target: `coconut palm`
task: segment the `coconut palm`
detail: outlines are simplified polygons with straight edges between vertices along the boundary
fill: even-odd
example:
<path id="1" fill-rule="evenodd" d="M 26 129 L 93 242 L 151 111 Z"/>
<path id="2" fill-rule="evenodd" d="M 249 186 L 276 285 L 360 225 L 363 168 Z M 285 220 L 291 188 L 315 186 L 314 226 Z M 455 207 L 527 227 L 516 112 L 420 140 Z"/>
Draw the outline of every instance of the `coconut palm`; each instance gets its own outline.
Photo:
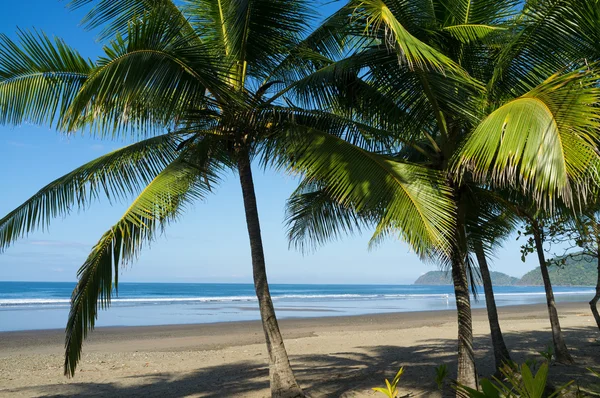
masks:
<path id="1" fill-rule="evenodd" d="M 540 206 L 551 207 L 559 199 L 571 204 L 593 182 L 599 161 L 595 143 L 598 136 L 599 98 L 597 68 L 584 60 L 584 52 L 594 41 L 592 33 L 597 19 L 594 0 L 580 8 L 566 1 L 460 0 L 355 0 L 348 3 L 305 41 L 297 56 L 294 76 L 301 78 L 289 87 L 288 92 L 295 93 L 300 104 L 318 97 L 321 106 L 337 112 L 341 109 L 390 137 L 389 157 L 408 162 L 406 147 L 412 154 L 409 161 L 446 175 L 444 186 L 452 192 L 456 215 L 450 253 L 433 257 L 450 266 L 454 283 L 458 318 L 458 382 L 474 388 L 478 385 L 474 357 L 467 265 L 469 249 L 467 222 L 469 211 L 469 186 L 484 185 L 490 189 L 512 187 L 535 199 Z M 590 27 L 584 32 L 576 28 L 564 16 L 565 11 Z M 364 214 L 368 223 L 374 213 Z M 330 224 L 322 222 L 321 228 L 331 228 Z M 342 232 L 352 224 L 343 223 Z"/>
<path id="2" fill-rule="evenodd" d="M 480 187 L 472 187 L 469 194 L 470 202 L 466 226 L 470 252 L 475 255 L 484 291 L 488 320 L 490 327 L 492 344 L 495 362 L 496 373 L 500 374 L 503 366 L 511 361 L 510 354 L 504 340 L 498 316 L 493 289 L 493 285 L 488 264 L 488 259 L 493 253 L 514 230 L 517 220 L 515 216 L 505 204 L 500 195 Z"/>
<path id="3" fill-rule="evenodd" d="M 0 39 L 0 123 L 14 125 L 26 122 L 50 125 L 66 132 L 79 130 L 102 137 L 129 137 L 134 143 L 88 163 L 50 183 L 0 221 L 0 250 L 34 230 L 45 228 L 52 218 L 68 214 L 75 207 L 86 208 L 90 201 L 105 196 L 113 200 L 137 195 L 121 219 L 102 236 L 78 272 L 79 280 L 72 297 L 66 333 L 65 375 L 73 375 L 81 354 L 83 340 L 94 325 L 100 308 L 107 308 L 118 285 L 118 266 L 133 261 L 146 242 L 155 238 L 161 230 L 181 216 L 191 202 L 205 197 L 229 169 L 239 174 L 250 242 L 254 282 L 269 356 L 271 392 L 274 397 L 298 397 L 304 395 L 292 372 L 269 292 L 251 166 L 254 158 L 329 185 L 332 197 L 339 205 L 367 211 L 378 210 L 380 235 L 398 230 L 420 254 L 435 249 L 442 252 L 451 226 L 453 206 L 437 172 L 367 151 L 386 144 L 366 127 L 342 115 L 290 106 L 284 83 L 269 79 L 287 68 L 279 66 L 307 26 L 309 11 L 305 2 L 281 0 L 226 1 L 211 0 L 187 2 L 181 8 L 169 0 L 136 1 L 78 0 L 71 2 L 74 7 L 94 4 L 83 21 L 89 28 L 102 27 L 105 55 L 95 62 L 85 59 L 61 40 L 52 40 L 41 33 L 20 32 L 20 44 L 3 35 Z M 268 92 L 281 85 L 281 91 L 268 99 Z M 369 189 L 368 182 L 376 183 L 377 189 Z"/>
<path id="4" fill-rule="evenodd" d="M 522 257 L 523 261 L 527 254 L 535 252 L 537 256 L 545 290 L 548 312 L 552 333 L 554 352 L 557 362 L 565 364 L 571 364 L 574 362 L 568 350 L 561 328 L 552 286 L 548 269 L 549 263 L 545 255 L 544 244 L 548 238 L 549 230 L 546 225 L 551 220 L 551 216 L 545 215 L 541 212 L 520 207 L 517 210 L 525 223 L 524 235 L 530 237 L 522 247 Z"/>
<path id="5" fill-rule="evenodd" d="M 484 290 L 488 320 L 490 326 L 496 373 L 500 372 L 504 364 L 511 362 L 510 354 L 503 337 L 497 311 L 493 289 L 493 285 L 485 251 L 483 244 L 478 244 L 475 248 L 475 253 L 478 263 Z"/>
<path id="6" fill-rule="evenodd" d="M 469 253 L 473 255 L 477 261 L 477 265 L 472 262 L 472 256 L 467 257 L 467 273 L 472 291 L 476 294 L 476 284 L 481 280 L 484 290 L 496 369 L 498 373 L 511 358 L 502 334 L 493 293 L 493 288 L 487 259 L 514 230 L 518 219 L 506 204 L 504 199 L 484 188 L 471 184 L 466 191 L 465 199 L 468 203 L 469 212 L 467 214 L 465 227 Z M 345 235 L 357 234 L 375 228 L 379 216 L 374 212 L 358 212 L 339 206 L 329 198 L 325 187 L 305 182 L 289 197 L 286 210 L 287 214 L 288 236 L 290 245 L 303 252 L 311 252 L 330 241 L 338 239 Z M 380 239 L 371 239 L 372 246 L 378 243 Z"/>

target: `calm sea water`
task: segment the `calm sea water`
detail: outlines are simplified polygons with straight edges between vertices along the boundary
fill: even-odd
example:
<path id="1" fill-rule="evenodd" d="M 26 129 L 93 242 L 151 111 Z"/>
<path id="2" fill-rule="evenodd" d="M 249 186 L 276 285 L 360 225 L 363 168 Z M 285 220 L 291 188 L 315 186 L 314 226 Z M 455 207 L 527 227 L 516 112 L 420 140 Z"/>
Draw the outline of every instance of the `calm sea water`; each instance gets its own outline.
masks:
<path id="1" fill-rule="evenodd" d="M 100 311 L 97 326 L 126 326 L 221 322 L 259 319 L 258 308 L 252 284 L 214 284 L 120 283 L 118 297 L 114 299 L 110 310 Z M 273 284 L 271 290 L 278 318 L 314 317 L 450 309 L 455 308 L 452 286 L 394 285 L 293 285 Z M 19 282 L 0 282 L 0 331 L 63 328 L 67 320 L 70 296 L 75 283 Z M 543 287 L 495 287 L 496 298 L 498 306 L 545 303 Z M 587 301 L 595 294 L 592 287 L 555 287 L 557 301 Z M 473 303 L 475 307 L 485 307 L 482 292 L 478 301 Z"/>

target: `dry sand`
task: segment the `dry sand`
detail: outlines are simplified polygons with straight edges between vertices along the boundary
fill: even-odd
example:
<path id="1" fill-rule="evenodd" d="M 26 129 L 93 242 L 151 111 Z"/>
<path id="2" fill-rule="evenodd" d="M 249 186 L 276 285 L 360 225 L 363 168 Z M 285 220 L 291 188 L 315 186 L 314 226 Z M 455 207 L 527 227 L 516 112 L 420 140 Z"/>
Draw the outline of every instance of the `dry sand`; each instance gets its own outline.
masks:
<path id="1" fill-rule="evenodd" d="M 257 321 L 218 324 L 107 328 L 97 329 L 85 343 L 83 357 L 75 377 L 69 380 L 62 375 L 62 353 L 63 331 L 57 330 L 0 333 L 0 397 L 108 396 L 113 397 L 268 397 L 268 367 L 261 326 Z M 300 384 L 311 397 L 377 397 L 370 387 L 382 385 L 385 377 L 391 378 L 400 366 L 407 367 L 401 383 L 401 392 L 413 396 L 439 397 L 452 395 L 438 392 L 434 380 L 434 366 L 448 364 L 451 378 L 455 376 L 456 322 L 454 310 L 430 312 L 283 320 L 281 324 L 291 362 Z M 551 374 L 555 382 L 577 379 L 579 383 L 599 391 L 600 380 L 589 377 L 584 367 L 600 368 L 600 336 L 586 303 L 559 304 L 562 327 L 577 366 L 552 365 Z M 545 349 L 551 338 L 546 308 L 542 305 L 499 308 L 499 314 L 507 344 L 517 362 L 540 356 L 537 352 Z M 493 357 L 490 346 L 489 330 L 485 310 L 475 310 L 473 317 L 477 362 L 480 375 L 489 375 L 493 370 Z"/>

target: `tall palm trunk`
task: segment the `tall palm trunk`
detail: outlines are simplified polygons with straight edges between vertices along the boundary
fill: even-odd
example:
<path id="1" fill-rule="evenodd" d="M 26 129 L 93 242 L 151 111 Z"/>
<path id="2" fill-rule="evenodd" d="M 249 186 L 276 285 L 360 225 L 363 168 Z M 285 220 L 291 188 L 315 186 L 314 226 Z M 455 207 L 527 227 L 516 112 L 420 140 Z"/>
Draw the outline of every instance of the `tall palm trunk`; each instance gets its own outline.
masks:
<path id="1" fill-rule="evenodd" d="M 481 272 L 485 296 L 488 318 L 490 326 L 493 349 L 495 361 L 496 371 L 499 372 L 504 363 L 511 361 L 509 352 L 504 341 L 498 317 L 496 305 L 493 291 L 493 287 L 490 273 L 487 262 L 486 256 L 482 245 L 480 243 L 475 246 L 475 252 Z"/>
<path id="2" fill-rule="evenodd" d="M 540 230 L 538 225 L 534 222 L 533 227 L 533 235 L 543 280 L 544 284 L 547 302 L 549 317 L 551 325 L 553 339 L 556 361 L 564 364 L 572 364 L 574 362 L 568 351 L 566 344 L 563 337 L 560 325 L 553 292 L 544 253 Z"/>
<path id="3" fill-rule="evenodd" d="M 597 236 L 596 240 L 597 242 L 596 256 L 597 258 L 597 279 L 595 296 L 589 303 L 593 315 L 599 329 L 600 329 L 600 315 L 598 311 L 597 304 L 600 299 L 600 236 Z"/>
<path id="4" fill-rule="evenodd" d="M 452 276 L 454 287 L 455 297 L 457 309 L 458 327 L 458 367 L 457 382 L 462 385 L 478 390 L 478 381 L 473 344 L 472 315 L 466 265 L 466 236 L 464 224 L 466 208 L 460 199 L 461 191 L 459 187 L 454 186 L 455 192 L 455 200 L 457 211 L 457 223 L 455 233 L 455 241 L 453 245 L 451 257 Z"/>
<path id="5" fill-rule="evenodd" d="M 455 255 L 452 261 L 452 274 L 457 308 L 458 326 L 458 372 L 457 379 L 458 383 L 468 387 L 477 389 L 478 384 L 473 345 L 472 317 L 471 310 L 470 296 L 466 271 L 466 265 L 464 259 L 459 255 Z"/>
<path id="6" fill-rule="evenodd" d="M 255 290 L 258 300 L 261 318 L 269 356 L 269 367 L 271 394 L 272 398 L 295 398 L 304 397 L 304 393 L 297 383 L 290 365 L 288 357 L 277 321 L 268 285 L 262 241 L 255 193 L 249 156 L 247 152 L 239 152 L 238 168 L 242 190 L 248 231 L 250 242 Z"/>

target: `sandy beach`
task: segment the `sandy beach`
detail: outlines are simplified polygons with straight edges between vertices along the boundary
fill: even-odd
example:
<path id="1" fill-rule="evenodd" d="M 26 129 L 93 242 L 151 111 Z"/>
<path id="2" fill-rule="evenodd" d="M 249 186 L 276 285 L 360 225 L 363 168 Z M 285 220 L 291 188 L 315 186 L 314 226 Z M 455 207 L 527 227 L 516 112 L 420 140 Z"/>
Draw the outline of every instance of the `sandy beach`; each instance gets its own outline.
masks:
<path id="1" fill-rule="evenodd" d="M 235 322 L 216 324 L 105 328 L 96 329 L 85 343 L 83 357 L 76 375 L 72 380 L 62 375 L 63 330 L 53 330 L 0 333 L 0 397 L 112 396 L 172 397 L 269 397 L 267 359 L 260 322 Z M 414 396 L 439 397 L 449 395 L 437 391 L 434 379 L 434 366 L 448 364 L 451 378 L 455 375 L 456 320 L 454 311 L 432 311 L 347 317 L 334 317 L 282 320 L 281 325 L 289 354 L 299 382 L 311 397 L 376 397 L 371 387 L 382 385 L 384 377 L 392 377 L 400 366 L 406 366 L 400 392 Z M 577 366 L 552 366 L 551 375 L 559 382 L 575 379 L 582 385 L 599 387 L 600 381 L 587 375 L 586 367 L 600 368 L 600 336 L 586 303 L 559 303 L 562 328 Z M 551 341 L 550 327 L 544 304 L 498 308 L 507 344 L 515 360 L 522 362 L 528 358 L 541 358 L 539 354 Z M 473 319 L 478 370 L 481 375 L 489 375 L 493 370 L 493 356 L 491 351 L 487 318 L 484 310 L 475 310 Z"/>

